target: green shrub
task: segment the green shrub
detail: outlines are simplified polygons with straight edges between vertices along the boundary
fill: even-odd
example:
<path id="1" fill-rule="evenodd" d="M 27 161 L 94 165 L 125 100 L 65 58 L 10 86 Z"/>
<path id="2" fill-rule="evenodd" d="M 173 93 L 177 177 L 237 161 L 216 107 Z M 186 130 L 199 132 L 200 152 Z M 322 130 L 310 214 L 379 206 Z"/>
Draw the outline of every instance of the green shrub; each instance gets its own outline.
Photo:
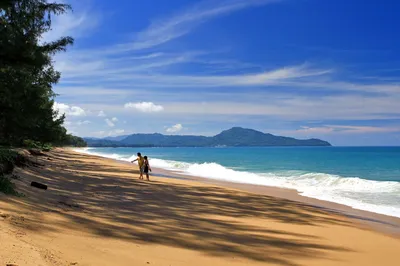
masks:
<path id="1" fill-rule="evenodd" d="M 10 179 L 3 176 L 0 176 L 0 192 L 2 192 L 6 194 L 18 196 L 20 195 L 15 189 L 15 184 L 11 182 L 11 180 Z"/>
<path id="2" fill-rule="evenodd" d="M 0 151 L 0 163 L 3 163 L 10 162 L 14 164 L 18 156 L 18 153 L 15 151 L 8 149 L 1 148 Z"/>
<path id="3" fill-rule="evenodd" d="M 12 151 L 8 149 L 0 149 L 0 175 L 7 174 L 11 174 L 13 171 L 16 160 L 16 159 L 18 155 L 17 153 Z"/>
<path id="4" fill-rule="evenodd" d="M 40 142 L 36 141 L 35 141 L 28 139 L 29 140 L 24 140 L 23 143 L 24 147 L 31 149 L 33 148 L 40 149 L 41 145 Z"/>
<path id="5" fill-rule="evenodd" d="M 17 196 L 20 195 L 15 189 L 15 185 L 12 183 L 10 179 L 4 176 L 4 174 L 11 174 L 13 170 L 16 163 L 18 164 L 21 160 L 20 155 L 15 151 L 9 149 L 1 148 L 0 149 L 0 192 L 2 192 L 6 194 L 15 195 Z"/>
<path id="6" fill-rule="evenodd" d="M 43 144 L 42 149 L 43 151 L 47 152 L 51 150 L 53 148 L 51 144 L 47 143 L 48 144 Z"/>
<path id="7" fill-rule="evenodd" d="M 28 148 L 29 149 L 39 149 L 45 151 L 49 151 L 53 148 L 51 143 L 42 143 L 38 141 L 29 140 L 28 138 L 28 140 L 24 140 L 23 143 L 24 147 Z"/>

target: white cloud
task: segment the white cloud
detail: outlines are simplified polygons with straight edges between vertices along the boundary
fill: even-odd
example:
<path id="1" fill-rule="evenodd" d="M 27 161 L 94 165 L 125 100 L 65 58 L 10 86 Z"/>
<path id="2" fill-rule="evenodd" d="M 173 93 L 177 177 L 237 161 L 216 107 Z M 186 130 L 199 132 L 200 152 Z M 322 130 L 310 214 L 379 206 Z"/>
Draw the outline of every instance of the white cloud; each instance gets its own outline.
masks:
<path id="1" fill-rule="evenodd" d="M 72 106 L 62 103 L 55 102 L 53 106 L 53 109 L 58 111 L 59 113 L 59 115 L 65 114 L 67 116 L 85 116 L 86 114 L 85 110 L 77 106 Z"/>
<path id="2" fill-rule="evenodd" d="M 107 115 L 103 112 L 105 111 L 100 110 L 102 111 L 99 111 L 98 116 L 100 117 L 104 117 Z"/>
<path id="3" fill-rule="evenodd" d="M 117 122 L 119 120 L 115 117 L 114 117 L 110 120 L 113 122 Z"/>
<path id="4" fill-rule="evenodd" d="M 70 106 L 62 103 L 54 102 L 53 109 L 59 112 L 60 115 L 64 114 L 69 110 Z"/>
<path id="5" fill-rule="evenodd" d="M 107 118 L 106 120 L 105 118 L 105 121 L 109 127 L 114 127 L 115 125 L 111 120 Z"/>
<path id="6" fill-rule="evenodd" d="M 76 106 L 71 106 L 71 107 L 68 113 L 66 114 L 73 116 L 84 116 L 86 115 L 85 111 L 81 108 Z"/>
<path id="7" fill-rule="evenodd" d="M 181 131 L 183 128 L 182 124 L 176 124 L 166 129 L 166 132 L 171 133 L 175 133 Z"/>
<path id="8" fill-rule="evenodd" d="M 127 103 L 123 106 L 127 109 L 135 109 L 141 112 L 149 113 L 156 112 L 160 112 L 164 110 L 164 107 L 160 105 L 157 105 L 152 102 L 140 102 L 136 103 Z"/>

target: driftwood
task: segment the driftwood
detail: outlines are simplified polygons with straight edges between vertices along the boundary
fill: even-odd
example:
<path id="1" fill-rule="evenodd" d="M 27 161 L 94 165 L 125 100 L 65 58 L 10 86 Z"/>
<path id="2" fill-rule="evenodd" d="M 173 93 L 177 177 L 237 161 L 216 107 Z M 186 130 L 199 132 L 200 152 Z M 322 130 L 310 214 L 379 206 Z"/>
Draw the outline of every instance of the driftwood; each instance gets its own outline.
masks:
<path id="1" fill-rule="evenodd" d="M 46 187 L 48 186 L 37 182 L 32 181 L 34 182 L 31 182 L 31 186 L 35 187 L 40 189 L 47 190 L 48 187 Z"/>

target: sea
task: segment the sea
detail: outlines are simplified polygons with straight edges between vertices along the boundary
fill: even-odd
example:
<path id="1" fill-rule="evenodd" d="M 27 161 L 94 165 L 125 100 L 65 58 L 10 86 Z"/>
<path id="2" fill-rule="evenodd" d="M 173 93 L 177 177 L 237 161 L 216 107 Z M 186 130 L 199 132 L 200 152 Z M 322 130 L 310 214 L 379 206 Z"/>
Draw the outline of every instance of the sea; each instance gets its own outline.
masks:
<path id="1" fill-rule="evenodd" d="M 136 158 L 136 153 L 140 152 L 149 157 L 149 162 L 152 167 L 166 169 L 181 174 L 197 176 L 216 180 L 293 189 L 297 190 L 300 195 L 350 206 L 354 208 L 391 216 L 400 217 L 400 147 L 219 147 L 195 148 L 179 147 L 177 148 L 84 148 L 77 151 L 123 161 L 130 161 Z"/>

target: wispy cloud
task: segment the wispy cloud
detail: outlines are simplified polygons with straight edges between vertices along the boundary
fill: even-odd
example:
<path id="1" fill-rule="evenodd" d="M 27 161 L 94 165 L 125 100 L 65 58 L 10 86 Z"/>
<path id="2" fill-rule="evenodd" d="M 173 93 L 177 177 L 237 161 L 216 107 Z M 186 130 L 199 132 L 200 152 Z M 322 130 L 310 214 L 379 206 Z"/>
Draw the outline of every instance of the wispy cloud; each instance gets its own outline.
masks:
<path id="1" fill-rule="evenodd" d="M 87 120 L 83 120 L 85 121 L 79 121 L 76 123 L 78 126 L 91 124 L 91 121 Z"/>
<path id="2" fill-rule="evenodd" d="M 174 53 L 161 53 L 156 56 L 151 56 L 155 54 L 145 54 L 138 57 L 134 56 L 128 56 L 125 54 L 120 54 L 109 57 L 103 54 L 98 55 L 94 52 L 96 49 L 93 51 L 82 52 L 73 50 L 66 54 L 64 53 L 57 55 L 55 63 L 56 69 L 62 72 L 62 81 L 65 83 L 79 83 L 84 84 L 96 77 L 109 82 L 120 78 L 126 81 L 130 81 L 135 80 L 136 75 L 145 75 L 145 77 L 156 71 L 161 71 L 175 65 L 180 65 L 195 62 L 199 56 L 206 54 L 206 52 L 197 51 L 193 51 Z"/>
<path id="3" fill-rule="evenodd" d="M 304 126 L 300 129 L 296 130 L 295 133 L 301 133 L 309 135 L 310 134 L 338 134 L 338 133 L 343 134 L 358 134 L 379 133 L 383 133 L 400 132 L 400 127 L 390 127 L 364 126 L 342 125 L 326 125 L 318 127 L 310 127 Z"/>
<path id="4" fill-rule="evenodd" d="M 93 110 L 97 108 L 105 111 L 114 115 L 122 116 L 131 114 L 132 110 L 140 111 L 135 107 L 143 108 L 148 111 L 153 110 L 155 106 L 161 106 L 163 110 L 162 114 L 171 116 L 182 117 L 193 115 L 201 115 L 209 117 L 213 115 L 248 116 L 265 116 L 294 121 L 309 120 L 351 120 L 388 119 L 400 119 L 400 96 L 390 95 L 358 95 L 358 94 L 311 95 L 293 94 L 292 92 L 266 91 L 249 92 L 248 88 L 247 90 L 239 92 L 230 92 L 228 98 L 226 93 L 212 92 L 204 92 L 200 95 L 191 93 L 187 91 L 168 94 L 168 92 L 153 95 L 152 99 L 157 100 L 157 105 L 153 102 L 139 102 L 128 103 L 125 107 L 117 101 L 115 102 L 110 101 L 106 102 L 83 104 L 82 107 Z M 152 96 L 149 94 L 145 94 L 141 97 L 148 98 Z M 136 98 L 127 94 L 127 98 L 131 97 Z"/>
<path id="5" fill-rule="evenodd" d="M 58 39 L 65 36 L 72 36 L 75 38 L 84 36 L 89 31 L 93 29 L 98 25 L 100 20 L 100 16 L 91 9 L 85 6 L 85 10 L 80 12 L 69 11 L 64 14 L 52 17 L 52 30 L 49 31 L 43 34 L 42 39 L 43 42 L 50 42 Z"/>
<path id="6" fill-rule="evenodd" d="M 113 117 L 118 117 L 120 121 L 129 120 L 133 112 L 135 117 L 146 116 L 150 113 L 158 113 L 153 117 L 157 124 L 174 126 L 158 129 L 170 132 L 178 132 L 193 119 L 199 121 L 247 121 L 248 117 L 270 118 L 288 121 L 321 120 L 322 126 L 303 127 L 288 134 L 310 135 L 373 132 L 394 132 L 395 127 L 354 126 L 346 126 L 346 121 L 355 120 L 386 119 L 400 119 L 400 85 L 395 78 L 380 77 L 375 72 L 370 74 L 367 79 L 360 79 L 360 73 L 351 76 L 345 68 L 335 65 L 322 67 L 316 62 L 306 63 L 308 58 L 302 58 L 295 63 L 285 65 L 274 62 L 247 62 L 229 51 L 220 52 L 220 47 L 212 47 L 216 50 L 185 50 L 175 50 L 162 45 L 190 34 L 201 24 L 249 7 L 271 4 L 278 1 L 258 0 L 223 0 L 219 1 L 204 1 L 197 5 L 155 21 L 141 31 L 134 33 L 131 42 L 116 38 L 111 45 L 104 47 L 93 46 L 83 50 L 77 45 L 65 53 L 57 55 L 56 68 L 62 72 L 62 80 L 55 90 L 66 104 L 58 104 L 58 108 L 62 110 L 74 121 L 68 126 L 77 126 L 78 115 L 86 114 L 91 120 L 91 127 L 99 126 L 99 130 L 103 129 L 99 136 L 119 135 L 122 129 L 114 129 L 122 126 L 128 131 L 131 121 L 124 123 L 117 122 Z M 84 32 L 95 30 L 99 20 L 87 9 L 69 15 L 54 23 L 54 30 L 44 38 L 48 40 L 70 34 L 79 41 Z M 329 120 L 344 124 L 337 125 L 325 122 Z M 181 124 L 175 124 L 178 120 Z"/>
<path id="7" fill-rule="evenodd" d="M 346 92 L 359 92 L 400 94 L 400 85 L 396 82 L 384 81 L 378 78 L 364 82 L 349 81 L 332 76 L 341 72 L 330 68 L 320 68 L 305 64 L 284 67 L 262 72 L 254 72 L 243 74 L 219 75 L 210 75 L 199 72 L 195 74 L 169 74 L 168 67 L 175 65 L 183 65 L 190 62 L 195 63 L 198 55 L 194 53 L 184 53 L 180 55 L 155 57 L 149 60 L 119 64 L 110 63 L 105 57 L 101 62 L 97 58 L 92 62 L 86 59 L 82 59 L 73 61 L 73 56 L 63 61 L 58 62 L 59 69 L 63 71 L 63 86 L 74 86 L 76 94 L 91 94 L 114 95 L 118 93 L 127 93 L 127 88 L 135 87 L 150 88 L 204 88 L 227 87 L 255 87 L 259 86 L 268 87 L 275 86 L 297 88 L 303 90 L 320 90 Z M 82 90 L 78 87 L 87 87 L 96 88 L 92 93 L 89 89 Z M 100 83 L 103 88 L 94 86 Z M 72 93 L 69 88 L 65 93 Z M 112 89 L 107 89 L 103 87 L 112 87 Z M 164 66 L 166 71 L 161 71 Z M 135 93 L 135 91 L 128 92 Z"/>
<path id="8" fill-rule="evenodd" d="M 123 129 L 117 129 L 108 133 L 111 135 L 119 135 L 124 133 L 126 131 Z"/>
<path id="9" fill-rule="evenodd" d="M 253 86 L 270 86 L 274 85 L 283 86 L 307 86 L 307 83 L 314 87 L 323 84 L 317 84 L 300 80 L 304 78 L 320 76 L 332 73 L 332 69 L 320 69 L 307 67 L 306 65 L 290 66 L 259 73 L 240 74 L 232 75 L 187 75 L 145 74 L 138 72 L 144 68 L 155 68 L 164 64 L 171 64 L 171 61 L 167 62 L 160 62 L 149 65 L 143 65 L 135 67 L 125 68 L 116 68 L 97 71 L 80 72 L 75 74 L 75 76 L 69 76 L 67 71 L 64 80 L 65 83 L 80 85 L 89 84 L 93 83 L 93 79 L 104 84 L 111 84 L 115 87 L 120 88 L 124 88 L 128 87 L 132 84 L 155 88 L 180 87 L 194 88 L 199 87 L 225 87 L 234 86 L 238 87 Z M 172 61 L 176 63 L 182 62 L 183 58 Z"/>
<path id="10" fill-rule="evenodd" d="M 133 82 L 144 82 L 153 78 L 154 73 L 174 65 L 182 65 L 188 63 L 202 64 L 210 74 L 210 68 L 214 67 L 221 71 L 221 66 L 229 66 L 231 70 L 240 69 L 254 70 L 255 66 L 245 62 L 241 64 L 237 61 L 233 64 L 226 61 L 213 58 L 204 59 L 203 55 L 209 53 L 204 51 L 181 51 L 177 53 L 167 53 L 160 51 L 152 51 L 146 53 L 144 49 L 150 48 L 170 41 L 187 34 L 200 24 L 212 19 L 249 7 L 260 6 L 278 2 L 280 0 L 223 0 L 219 1 L 203 1 L 198 4 L 170 16 L 152 22 L 149 27 L 135 34 L 134 42 L 117 42 L 107 47 L 92 47 L 86 50 L 78 49 L 70 49 L 67 54 L 58 54 L 55 61 L 56 69 L 62 72 L 62 82 L 72 84 L 86 84 L 96 78 L 101 78 L 101 82 L 114 83 L 121 80 L 126 84 Z M 46 40 L 60 36 L 73 34 L 78 40 L 80 36 L 79 31 L 86 31 L 93 28 L 99 20 L 92 16 L 92 12 L 88 12 L 86 7 L 82 12 L 65 15 L 54 21 L 54 30 L 45 36 Z M 170 77 L 159 76 L 155 82 L 163 83 L 162 79 Z"/>
<path id="11" fill-rule="evenodd" d="M 224 15 L 249 7 L 263 5 L 278 2 L 277 0 L 232 0 L 226 1 L 222 0 L 220 1 L 204 1 L 193 7 L 173 16 L 155 21 L 146 29 L 136 34 L 134 42 L 130 45 L 128 49 L 137 50 L 149 48 L 162 44 L 180 37 L 189 33 L 199 25 L 207 21 L 215 18 Z"/>
<path id="12" fill-rule="evenodd" d="M 227 87 L 269 87 L 276 86 L 308 90 L 312 89 L 317 90 L 382 93 L 399 93 L 400 85 L 395 82 L 384 82 L 378 78 L 367 82 L 350 82 L 343 79 L 333 78 L 334 69 L 316 67 L 308 64 L 294 65 L 262 71 L 266 67 L 245 62 L 234 62 L 228 58 L 216 58 L 213 53 L 202 51 L 182 51 L 174 53 L 153 50 L 149 52 L 140 50 L 155 46 L 177 38 L 190 32 L 200 24 L 212 19 L 249 7 L 271 4 L 280 1 L 266 0 L 231 0 L 229 1 L 204 1 L 183 11 L 171 16 L 154 21 L 149 27 L 136 34 L 135 40 L 131 43 L 116 43 L 108 47 L 97 47 L 86 50 L 73 49 L 66 54 L 58 54 L 56 61 L 56 68 L 62 72 L 62 86 L 79 86 L 89 88 L 74 92 L 70 90 L 66 91 L 65 95 L 74 93 L 79 94 L 95 94 L 110 95 L 136 93 L 131 87 L 152 88 L 204 88 Z M 59 32 L 63 34 L 70 32 L 87 20 L 94 20 L 91 13 L 85 12 L 81 12 L 66 16 Z M 202 69 L 189 74 L 185 71 L 187 64 L 196 64 L 197 69 Z M 94 88 L 96 83 L 111 89 Z M 223 71 L 229 70 L 229 74 L 221 75 L 221 66 Z M 175 70 L 171 73 L 171 67 Z"/>
<path id="13" fill-rule="evenodd" d="M 229 14 L 246 8 L 270 4 L 282 1 L 283 0 L 226 0 L 216 1 L 204 0 L 195 5 L 174 14 L 171 14 L 161 19 L 154 20 L 149 26 L 141 31 L 134 33 L 133 41 L 120 43 L 98 49 L 91 49 L 87 51 L 82 51 L 76 53 L 83 57 L 94 56 L 119 56 L 125 54 L 124 58 L 128 58 L 132 60 L 147 59 L 155 58 L 163 55 L 162 51 L 142 55 L 126 56 L 127 53 L 136 52 L 157 46 L 173 40 L 185 35 L 191 32 L 199 25 L 217 17 Z M 53 39 L 60 36 L 68 35 L 73 32 L 75 37 L 81 36 L 80 32 L 85 32 L 93 28 L 99 24 L 100 18 L 93 10 L 88 11 L 87 6 L 82 12 L 78 13 L 69 14 L 55 18 L 53 28 L 60 29 L 56 32 L 55 30 L 48 33 L 44 36 L 45 40 Z"/>
<path id="14" fill-rule="evenodd" d="M 111 120 L 107 118 L 108 119 L 105 119 L 106 124 L 110 127 L 114 127 L 116 125 L 112 122 L 114 121 L 111 121 Z"/>
<path id="15" fill-rule="evenodd" d="M 100 137 L 104 137 L 117 136 L 122 134 L 126 132 L 125 131 L 124 129 L 116 129 L 109 131 L 105 130 L 93 132 L 90 134 L 93 136 Z"/>

